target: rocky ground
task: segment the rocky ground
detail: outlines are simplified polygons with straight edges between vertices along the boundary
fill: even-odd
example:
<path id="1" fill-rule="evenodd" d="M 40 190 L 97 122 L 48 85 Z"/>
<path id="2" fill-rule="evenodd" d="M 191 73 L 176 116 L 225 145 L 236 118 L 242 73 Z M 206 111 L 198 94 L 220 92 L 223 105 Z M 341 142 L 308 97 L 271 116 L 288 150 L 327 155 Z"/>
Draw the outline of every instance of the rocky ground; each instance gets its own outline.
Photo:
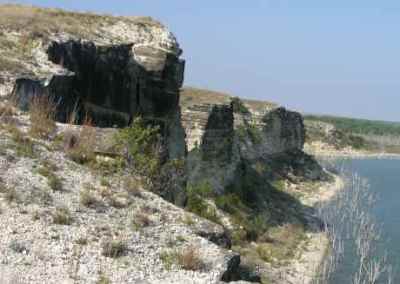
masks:
<path id="1" fill-rule="evenodd" d="M 215 283 L 224 280 L 231 280 L 231 272 L 238 269 L 240 259 L 239 254 L 228 249 L 230 242 L 221 226 L 192 214 L 167 202 L 155 194 L 144 190 L 139 179 L 122 173 L 109 173 L 104 165 L 112 162 L 112 158 L 96 157 L 104 163 L 102 168 L 90 167 L 76 163 L 65 153 L 59 138 L 70 130 L 79 131 L 80 127 L 57 123 L 56 133 L 49 139 L 32 139 L 31 144 L 17 136 L 29 137 L 30 123 L 29 115 L 18 111 L 12 118 L 3 117 L 0 132 L 1 141 L 0 162 L 0 206 L 1 218 L 0 229 L 4 232 L 0 242 L 0 250 L 3 257 L 0 264 L 0 283 Z M 328 242 L 324 233 L 315 228 L 315 232 L 310 229 L 296 249 L 295 257 L 280 266 L 266 263 L 258 268 L 259 273 L 267 272 L 277 283 L 309 283 L 324 255 Z M 324 182 L 319 183 L 285 184 L 284 189 L 287 193 L 301 200 L 304 205 L 313 206 L 316 202 L 329 199 L 340 186 L 340 180 L 336 180 L 330 187 Z M 314 215 L 310 210 L 310 226 L 317 226 Z"/>
<path id="2" fill-rule="evenodd" d="M 216 283 L 228 275 L 229 270 L 238 265 L 239 259 L 238 255 L 211 242 L 207 237 L 216 241 L 224 241 L 224 231 L 220 226 L 198 217 L 172 205 L 154 194 L 143 190 L 139 182 L 134 180 L 129 182 L 124 175 L 107 175 L 100 171 L 91 170 L 68 159 L 63 151 L 52 149 L 52 144 L 48 141 L 40 140 L 34 141 L 32 152 L 21 150 L 24 145 L 18 145 L 3 122 L 0 132 L 0 198 L 1 218 L 0 229 L 3 233 L 0 239 L 0 277 L 1 283 Z M 29 129 L 29 119 L 21 115 L 17 120 L 20 129 L 23 133 Z M 112 282 L 98 282 L 102 279 L 108 279 Z M 65 125 L 58 124 L 58 129 L 64 129 Z"/>

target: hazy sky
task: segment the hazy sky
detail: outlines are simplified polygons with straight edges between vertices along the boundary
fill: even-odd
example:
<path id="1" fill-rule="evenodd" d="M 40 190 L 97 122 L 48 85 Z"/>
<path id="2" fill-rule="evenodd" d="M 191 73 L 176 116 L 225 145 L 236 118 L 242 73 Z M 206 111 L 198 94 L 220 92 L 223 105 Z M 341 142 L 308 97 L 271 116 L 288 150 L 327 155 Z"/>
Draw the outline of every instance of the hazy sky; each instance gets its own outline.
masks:
<path id="1" fill-rule="evenodd" d="M 122 15 L 150 15 L 166 24 L 177 37 L 184 51 L 184 57 L 187 61 L 185 85 L 195 86 L 228 92 L 237 96 L 274 101 L 286 106 L 306 112 L 321 113 L 400 121 L 400 1 L 392 0 L 337 0 L 333 1 L 309 0 L 278 0 L 274 1 L 262 0 L 116 0 L 109 1 L 73 0 L 57 1 L 34 0 L 18 2 L 47 6 L 55 6 L 69 9 L 97 11 Z"/>

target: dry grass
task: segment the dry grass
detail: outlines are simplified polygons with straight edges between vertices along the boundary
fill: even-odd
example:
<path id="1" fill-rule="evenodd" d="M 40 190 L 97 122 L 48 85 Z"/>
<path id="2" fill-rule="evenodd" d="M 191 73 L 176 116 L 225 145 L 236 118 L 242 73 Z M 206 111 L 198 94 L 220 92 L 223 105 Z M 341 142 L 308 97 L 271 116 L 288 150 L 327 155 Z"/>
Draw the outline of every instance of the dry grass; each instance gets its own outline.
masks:
<path id="1" fill-rule="evenodd" d="M 3 117 L 7 117 L 14 116 L 16 114 L 16 110 L 14 106 L 9 102 L 0 102 L 0 119 L 5 118 Z M 0 64 L 1 66 L 1 62 Z"/>
<path id="2" fill-rule="evenodd" d="M 123 183 L 124 183 L 123 185 L 125 189 L 128 193 L 129 194 L 136 197 L 142 197 L 142 193 L 143 183 L 140 179 L 134 177 L 128 176 L 130 177 L 125 178 Z"/>
<path id="3" fill-rule="evenodd" d="M 102 255 L 106 257 L 115 258 L 117 258 L 123 256 L 126 252 L 128 248 L 127 249 L 127 245 L 124 241 L 120 240 L 116 240 L 110 239 L 109 240 L 105 240 L 102 244 Z"/>
<path id="4" fill-rule="evenodd" d="M 20 73 L 31 73 L 29 63 L 34 64 L 32 50 L 40 45 L 49 43 L 51 35 L 65 33 L 72 35 L 77 38 L 83 38 L 89 40 L 95 40 L 103 38 L 104 34 L 101 29 L 112 25 L 122 21 L 127 24 L 136 24 L 145 29 L 149 27 L 162 27 L 160 23 L 148 17 L 119 17 L 108 15 L 101 15 L 85 12 L 72 12 L 59 9 L 40 8 L 26 5 L 6 4 L 0 4 L 0 72 Z M 20 34 L 17 36 L 10 36 L 10 31 Z M 27 67 L 24 63 L 28 63 Z"/>
<path id="5" fill-rule="evenodd" d="M 32 140 L 28 137 L 20 130 L 16 124 L 12 123 L 8 123 L 0 126 L 2 127 L 2 128 L 9 132 L 14 143 L 15 144 L 11 147 L 15 149 L 16 155 L 24 157 L 35 158 L 36 156 L 34 149 L 34 144 Z"/>
<path id="6" fill-rule="evenodd" d="M 132 220 L 134 228 L 137 229 L 143 228 L 152 225 L 152 222 L 150 218 L 146 214 L 141 212 L 142 213 L 138 213 L 133 216 L 133 220 Z"/>
<path id="7" fill-rule="evenodd" d="M 227 94 L 213 91 L 200 89 L 190 87 L 186 87 L 181 90 L 180 95 L 180 104 L 185 107 L 188 107 L 199 104 L 225 104 L 230 102 L 231 96 Z"/>
<path id="8" fill-rule="evenodd" d="M 56 208 L 56 210 L 53 215 L 53 222 L 54 224 L 63 225 L 71 225 L 72 221 L 72 217 L 70 212 L 68 208 L 64 207 L 58 207 L 60 208 Z"/>
<path id="9" fill-rule="evenodd" d="M 180 104 L 184 109 L 190 107 L 194 105 L 209 104 L 229 104 L 233 97 L 230 95 L 225 93 L 189 87 L 186 87 L 181 90 L 180 95 Z M 267 109 L 276 108 L 277 104 L 265 101 L 253 100 L 245 99 L 241 98 L 241 100 L 250 110 L 257 111 L 264 111 Z"/>
<path id="10" fill-rule="evenodd" d="M 94 208 L 99 205 L 101 205 L 101 203 L 99 199 L 96 194 L 96 189 L 89 185 L 85 185 L 85 187 L 81 190 L 80 195 L 80 204 L 86 207 L 90 208 Z"/>
<path id="11" fill-rule="evenodd" d="M 58 177 L 55 172 L 57 169 L 54 165 L 48 162 L 44 163 L 42 167 L 38 169 L 38 173 L 43 176 L 47 178 L 49 187 L 54 191 L 63 191 L 63 187 L 62 178 Z"/>
<path id="12" fill-rule="evenodd" d="M 56 105 L 50 97 L 44 96 L 39 96 L 33 98 L 30 104 L 29 110 L 30 114 L 30 118 L 31 124 L 30 133 L 33 137 L 40 138 L 47 138 L 56 130 L 56 125 L 54 120 L 56 111 Z"/>
<path id="13" fill-rule="evenodd" d="M 108 196 L 108 201 L 109 205 L 117 209 L 122 209 L 128 207 L 130 203 L 126 195 L 126 192 L 125 194 L 119 193 L 121 194 L 112 194 Z"/>
<path id="14" fill-rule="evenodd" d="M 86 164 L 95 161 L 96 158 L 93 146 L 95 144 L 96 136 L 96 128 L 92 126 L 91 120 L 86 118 L 79 132 L 79 133 L 74 132 L 70 131 L 64 134 L 64 149 L 70 159 L 80 164 Z"/>
<path id="15" fill-rule="evenodd" d="M 187 270 L 196 271 L 204 269 L 205 264 L 204 263 L 201 258 L 198 250 L 193 246 L 189 246 L 181 251 L 178 255 L 177 257 L 178 263 L 183 269 Z"/>
<path id="16" fill-rule="evenodd" d="M 269 263 L 283 265 L 295 257 L 297 251 L 301 243 L 306 240 L 306 236 L 304 226 L 297 224 L 286 224 L 286 225 L 270 229 L 266 234 L 266 235 L 260 238 L 260 242 L 256 248 L 258 255 L 261 259 Z M 262 242 L 264 238 L 265 242 Z"/>
<path id="17" fill-rule="evenodd" d="M 99 15 L 87 12 L 72 12 L 59 9 L 48 9 L 22 5 L 8 4 L 0 5 L 0 27 L 24 32 L 32 37 L 45 37 L 51 33 L 57 33 L 61 32 L 70 33 L 83 37 L 88 36 L 93 32 L 93 28 L 113 24 L 122 19 L 127 22 L 136 23 L 144 25 L 153 25 L 160 26 L 160 23 L 148 17 L 117 17 L 109 15 Z"/>
<path id="18" fill-rule="evenodd" d="M 174 250 L 161 252 L 160 258 L 163 263 L 166 270 L 171 270 L 173 265 L 178 265 L 183 269 L 193 271 L 197 271 L 205 269 L 205 264 L 200 256 L 199 250 L 192 245 L 183 249 L 180 251 Z"/>
<path id="19" fill-rule="evenodd" d="M 12 203 L 20 203 L 21 201 L 21 197 L 19 193 L 13 188 L 7 188 L 9 187 L 5 188 L 4 197 L 7 202 L 11 204 Z"/>

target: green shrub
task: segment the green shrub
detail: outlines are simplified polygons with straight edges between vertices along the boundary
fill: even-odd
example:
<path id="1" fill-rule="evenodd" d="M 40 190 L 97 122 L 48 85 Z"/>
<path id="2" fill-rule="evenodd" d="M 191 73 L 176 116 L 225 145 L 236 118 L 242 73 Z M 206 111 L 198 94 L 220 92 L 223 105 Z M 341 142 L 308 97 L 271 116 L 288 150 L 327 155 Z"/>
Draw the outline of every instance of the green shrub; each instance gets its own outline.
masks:
<path id="1" fill-rule="evenodd" d="M 235 130 L 236 134 L 242 142 L 246 142 L 247 136 L 251 141 L 252 143 L 256 144 L 260 144 L 262 141 L 262 135 L 263 135 L 261 131 L 256 125 L 252 124 L 247 124 L 245 125 L 241 125 Z"/>
<path id="2" fill-rule="evenodd" d="M 128 159 L 130 162 L 134 171 L 151 179 L 155 177 L 160 169 L 160 153 L 161 139 L 159 133 L 159 127 L 156 127 L 146 124 L 141 117 L 134 119 L 130 127 L 119 130 L 115 137 L 115 147 L 121 152 L 128 154 Z"/>
<path id="3" fill-rule="evenodd" d="M 68 208 L 64 207 L 58 207 L 60 208 L 56 208 L 56 210 L 53 215 L 53 220 L 54 224 L 65 225 L 70 225 L 72 222 L 72 217 L 70 212 Z"/>
<path id="4" fill-rule="evenodd" d="M 240 98 L 236 97 L 235 97 L 231 99 L 231 103 L 233 110 L 233 112 L 237 113 L 246 114 L 250 114 L 250 111 L 248 109 L 241 100 Z"/>
<path id="5" fill-rule="evenodd" d="M 187 200 L 186 209 L 191 212 L 199 216 L 210 220 L 216 223 L 221 223 L 216 213 L 216 210 L 207 202 L 206 198 L 211 196 L 212 192 L 212 189 L 209 183 L 201 183 L 196 186 L 192 186 L 188 187 L 187 192 Z"/>
<path id="6" fill-rule="evenodd" d="M 280 179 L 278 180 L 276 180 L 272 182 L 272 186 L 277 190 L 281 191 L 285 190 L 286 187 L 285 182 L 284 180 Z"/>
<path id="7" fill-rule="evenodd" d="M 101 204 L 100 200 L 97 197 L 95 193 L 96 191 L 97 190 L 90 185 L 85 185 L 85 186 L 80 192 L 80 204 L 81 204 L 86 207 L 92 207 L 90 208 L 96 207 L 96 206 Z"/>
<path id="8" fill-rule="evenodd" d="M 53 172 L 54 168 L 53 168 L 47 164 L 46 165 L 38 169 L 38 173 L 43 176 L 47 178 L 49 187 L 54 191 L 61 191 L 63 190 L 63 186 L 61 178 L 60 178 Z"/>
<path id="9" fill-rule="evenodd" d="M 260 129 L 255 125 L 254 124 L 250 124 L 247 126 L 247 130 L 249 134 L 249 136 L 251 140 L 254 144 L 260 144 L 262 141 L 262 133 Z"/>
<path id="10" fill-rule="evenodd" d="M 100 273 L 98 280 L 97 279 L 96 284 L 110 284 L 112 283 L 110 279 L 105 275 L 103 274 L 105 273 Z"/>
<path id="11" fill-rule="evenodd" d="M 15 145 L 13 145 L 17 155 L 19 156 L 31 158 L 35 158 L 36 156 L 34 150 L 34 144 L 32 140 L 28 137 L 25 136 L 25 135 L 16 125 L 12 124 L 8 124 L 3 126 L 11 135 L 12 140 L 14 141 Z"/>
<path id="12" fill-rule="evenodd" d="M 165 269 L 169 271 L 175 263 L 176 265 L 177 263 L 178 255 L 176 251 L 162 251 L 160 255 L 160 259 L 163 263 Z"/>

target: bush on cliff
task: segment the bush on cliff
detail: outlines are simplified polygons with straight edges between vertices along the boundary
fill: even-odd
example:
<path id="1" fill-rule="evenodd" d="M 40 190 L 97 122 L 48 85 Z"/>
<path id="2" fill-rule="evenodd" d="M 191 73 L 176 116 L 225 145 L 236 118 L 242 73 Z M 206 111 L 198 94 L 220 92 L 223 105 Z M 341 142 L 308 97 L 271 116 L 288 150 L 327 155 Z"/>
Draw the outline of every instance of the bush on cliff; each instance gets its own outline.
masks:
<path id="1" fill-rule="evenodd" d="M 212 191 L 211 185 L 207 182 L 203 182 L 198 184 L 187 187 L 187 202 L 186 209 L 191 212 L 199 216 L 210 220 L 216 223 L 221 223 L 216 213 L 215 208 L 211 206 L 207 200 L 207 198 L 211 197 Z"/>
<path id="2" fill-rule="evenodd" d="M 116 147 L 118 151 L 124 153 L 127 159 L 128 163 L 136 173 L 144 176 L 152 180 L 160 171 L 161 143 L 161 138 L 159 132 L 159 127 L 146 124 L 142 118 L 139 117 L 134 119 L 131 125 L 118 131 L 118 132 L 115 136 Z"/>
<path id="3" fill-rule="evenodd" d="M 241 100 L 240 98 L 236 97 L 235 97 L 231 99 L 231 103 L 233 110 L 233 112 L 237 113 L 246 114 L 250 114 L 250 111 L 248 109 Z"/>

